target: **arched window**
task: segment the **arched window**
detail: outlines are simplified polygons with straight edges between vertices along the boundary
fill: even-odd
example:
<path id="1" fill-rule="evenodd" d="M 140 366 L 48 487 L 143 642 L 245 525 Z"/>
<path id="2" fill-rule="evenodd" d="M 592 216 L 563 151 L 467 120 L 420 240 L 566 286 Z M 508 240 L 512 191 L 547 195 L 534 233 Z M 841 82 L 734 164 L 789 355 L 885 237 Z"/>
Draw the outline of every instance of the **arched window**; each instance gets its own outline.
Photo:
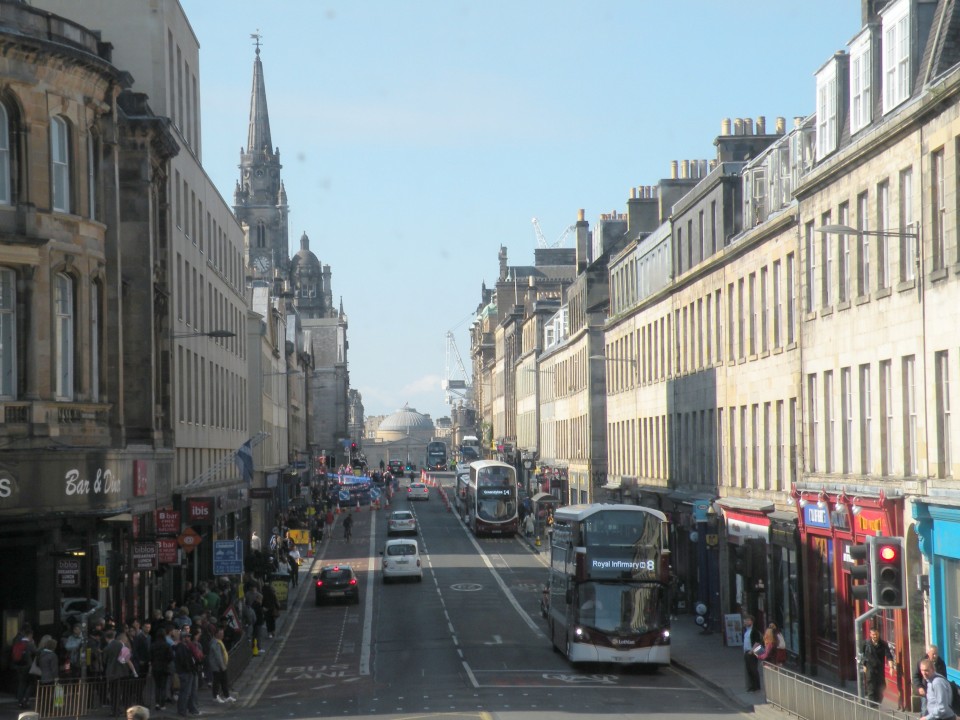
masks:
<path id="1" fill-rule="evenodd" d="M 54 301 L 55 309 L 55 346 L 54 350 L 56 381 L 56 396 L 58 400 L 72 400 L 74 395 L 74 352 L 75 346 L 74 281 L 69 275 L 61 273 L 56 276 Z"/>
<path id="2" fill-rule="evenodd" d="M 16 342 L 16 327 L 17 323 L 16 306 L 16 277 L 14 271 L 8 268 L 0 268 L 0 397 L 10 399 L 16 399 L 17 377 Z"/>
<path id="3" fill-rule="evenodd" d="M 11 171 L 12 167 L 11 148 L 11 132 L 10 119 L 6 108 L 0 103 L 0 204 L 12 204 Z"/>
<path id="4" fill-rule="evenodd" d="M 51 182 L 52 200 L 52 207 L 53 211 L 71 213 L 70 194 L 69 134 L 69 129 L 65 119 L 57 116 L 51 118 L 50 131 Z"/>
<path id="5" fill-rule="evenodd" d="M 266 233 L 265 226 L 262 220 L 257 222 L 256 235 L 256 247 L 261 248 L 266 248 Z"/>

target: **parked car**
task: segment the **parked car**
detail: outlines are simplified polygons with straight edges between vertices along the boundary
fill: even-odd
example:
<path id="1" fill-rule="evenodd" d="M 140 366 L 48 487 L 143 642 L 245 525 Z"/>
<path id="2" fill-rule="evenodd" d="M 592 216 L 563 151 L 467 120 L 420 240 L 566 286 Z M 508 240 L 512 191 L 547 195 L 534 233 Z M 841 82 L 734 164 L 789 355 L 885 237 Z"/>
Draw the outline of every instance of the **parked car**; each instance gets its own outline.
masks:
<path id="1" fill-rule="evenodd" d="M 407 491 L 407 496 L 408 500 L 429 500 L 429 488 L 425 484 L 417 482 L 409 484 Z"/>
<path id="2" fill-rule="evenodd" d="M 422 581 L 422 570 L 417 541 L 413 539 L 399 539 L 387 540 L 384 549 L 381 553 L 382 557 L 382 572 L 383 582 L 387 583 L 396 578 L 416 578 L 417 583 Z"/>
<path id="3" fill-rule="evenodd" d="M 387 525 L 387 535 L 407 533 L 417 534 L 417 521 L 413 513 L 407 510 L 399 510 L 391 513 L 388 518 Z"/>
<path id="4" fill-rule="evenodd" d="M 359 603 L 359 590 L 357 578 L 351 566 L 347 565 L 324 566 L 315 577 L 315 604 L 319 606 L 330 600 L 342 600 L 354 603 Z"/>

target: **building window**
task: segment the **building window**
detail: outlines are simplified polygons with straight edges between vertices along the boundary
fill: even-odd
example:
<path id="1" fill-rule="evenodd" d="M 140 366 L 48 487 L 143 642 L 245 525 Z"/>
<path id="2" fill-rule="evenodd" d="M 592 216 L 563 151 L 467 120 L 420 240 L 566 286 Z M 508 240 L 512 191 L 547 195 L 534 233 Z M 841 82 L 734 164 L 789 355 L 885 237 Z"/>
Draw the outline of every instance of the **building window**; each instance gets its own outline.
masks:
<path id="1" fill-rule="evenodd" d="M 837 146 L 837 80 L 836 76 L 837 62 L 832 60 L 816 75 L 816 123 L 817 161 L 821 160 L 835 150 Z"/>
<path id="2" fill-rule="evenodd" d="M 832 288 L 833 254 L 833 235 L 830 233 L 821 233 L 821 257 L 822 265 L 821 274 L 821 306 L 824 308 L 829 308 L 833 305 Z M 827 213 L 822 216 L 821 225 L 827 225 L 831 223 L 830 213 Z"/>
<path id="3" fill-rule="evenodd" d="M 937 433 L 938 471 L 937 476 L 941 478 L 952 477 L 951 434 L 951 408 L 949 366 L 949 353 L 945 351 L 935 353 Z"/>
<path id="4" fill-rule="evenodd" d="M 90 347 L 89 354 L 90 364 L 91 390 L 90 394 L 93 401 L 98 402 L 100 398 L 100 382 L 101 362 L 100 358 L 102 337 L 101 336 L 102 329 L 101 316 L 101 285 L 97 282 L 92 282 L 90 289 Z"/>
<path id="5" fill-rule="evenodd" d="M 900 216 L 901 250 L 901 277 L 903 281 L 909 281 L 915 279 L 918 262 L 916 243 L 916 237 L 911 235 L 913 231 L 912 226 L 913 222 L 912 215 L 912 168 L 901 171 L 899 180 L 900 198 L 899 212 Z"/>
<path id="6" fill-rule="evenodd" d="M 850 367 L 841 368 L 841 434 L 842 472 L 849 475 L 852 471 L 852 441 L 853 425 L 852 408 L 853 400 L 852 375 Z"/>
<path id="7" fill-rule="evenodd" d="M 16 274 L 11 268 L 0 268 L 0 397 L 7 399 L 17 399 L 17 375 L 16 330 L 17 321 L 16 304 Z"/>
<path id="8" fill-rule="evenodd" d="M 915 356 L 908 356 L 903 359 L 903 412 L 904 434 L 904 474 L 908 476 L 916 476 L 917 468 L 917 410 L 915 380 Z"/>
<path id="9" fill-rule="evenodd" d="M 91 130 L 87 135 L 87 186 L 88 216 L 93 219 L 97 219 L 97 182 L 99 171 L 98 143 L 96 137 Z"/>
<path id="10" fill-rule="evenodd" d="M 745 325 L 745 314 L 746 310 L 745 303 L 745 283 L 743 278 L 738 279 L 738 293 L 737 297 L 738 303 L 738 336 L 739 358 L 744 359 L 746 350 L 745 335 L 746 330 Z"/>
<path id="11" fill-rule="evenodd" d="M 809 471 L 813 472 L 817 472 L 819 419 L 818 410 L 817 383 L 817 379 L 815 374 L 809 374 L 807 381 L 807 389 L 809 409 L 809 417 L 808 440 L 809 446 L 808 461 Z"/>
<path id="12" fill-rule="evenodd" d="M 61 272 L 55 278 L 55 352 L 56 396 L 58 400 L 72 400 L 74 393 L 74 354 L 75 346 L 74 323 L 74 287 L 73 278 Z"/>
<path id="13" fill-rule="evenodd" d="M 808 222 L 805 227 L 806 282 L 806 312 L 811 313 L 815 310 L 816 281 L 816 256 L 814 226 L 813 222 Z"/>
<path id="14" fill-rule="evenodd" d="M 834 375 L 832 370 L 824 372 L 824 382 L 823 386 L 824 394 L 823 404 L 824 414 L 824 425 L 825 439 L 824 448 L 825 456 L 824 471 L 827 473 L 834 473 L 834 462 L 835 422 L 833 404 L 833 392 L 834 388 L 833 383 Z"/>
<path id="15" fill-rule="evenodd" d="M 851 134 L 855 133 L 869 125 L 872 119 L 872 60 L 871 35 L 869 31 L 864 33 L 850 45 L 850 112 Z"/>
<path id="16" fill-rule="evenodd" d="M 768 317 L 769 312 L 768 293 L 768 269 L 765 265 L 760 272 L 760 306 L 761 304 L 760 326 L 761 351 L 766 353 L 769 349 L 769 345 L 768 328 L 769 324 Z"/>
<path id="17" fill-rule="evenodd" d="M 889 250 L 889 238 L 881 234 L 890 230 L 889 182 L 885 181 L 877 185 L 877 242 L 878 264 L 877 271 L 878 289 L 887 289 L 890 285 L 889 267 L 890 263 Z"/>
<path id="18" fill-rule="evenodd" d="M 910 31 L 909 0 L 901 0 L 888 6 L 882 17 L 882 52 L 883 100 L 883 113 L 889 112 L 909 97 L 910 91 Z"/>
<path id="19" fill-rule="evenodd" d="M 786 448 L 784 446 L 783 417 L 783 401 L 781 400 L 776 403 L 775 427 L 776 437 L 776 465 L 775 472 L 777 490 L 783 490 L 784 486 L 784 482 L 783 461 Z"/>
<path id="20" fill-rule="evenodd" d="M 869 475 L 872 470 L 872 408 L 870 364 L 860 365 L 859 372 L 860 429 L 860 474 Z"/>
<path id="21" fill-rule="evenodd" d="M 880 410 L 882 423 L 881 428 L 881 472 L 882 476 L 888 476 L 892 473 L 893 461 L 893 425 L 894 421 L 893 410 L 892 365 L 890 360 L 880 361 L 880 396 L 881 406 Z"/>
<path id="22" fill-rule="evenodd" d="M 775 260 L 773 266 L 773 344 L 774 348 L 778 348 L 782 346 L 782 331 L 781 327 L 782 317 L 782 295 L 781 260 Z"/>
<path id="23" fill-rule="evenodd" d="M 787 304 L 786 327 L 786 340 L 788 345 L 795 343 L 796 321 L 796 316 L 795 267 L 795 259 L 793 253 L 788 253 L 786 260 L 786 300 Z"/>
<path id="24" fill-rule="evenodd" d="M 846 233 L 838 235 L 838 302 L 843 303 L 850 300 L 850 236 Z M 847 203 L 843 203 L 838 210 L 838 223 L 846 226 L 849 222 L 849 208 Z"/>
<path id="25" fill-rule="evenodd" d="M 931 161 L 931 200 L 932 204 L 931 219 L 932 223 L 931 232 L 931 237 L 933 257 L 933 270 L 939 270 L 945 266 L 945 230 L 946 206 L 944 168 L 944 150 L 941 148 L 932 154 Z"/>
<path id="26" fill-rule="evenodd" d="M 11 147 L 11 141 L 12 129 L 9 115 L 5 106 L 0 102 L 0 204 L 12 205 L 12 169 L 13 165 Z"/>
<path id="27" fill-rule="evenodd" d="M 858 271 L 857 276 L 859 296 L 867 296 L 870 291 L 870 248 L 869 235 L 861 233 L 857 237 L 857 249 Z M 869 230 L 868 215 L 868 194 L 864 192 L 857 196 L 857 214 L 858 230 Z"/>
<path id="28" fill-rule="evenodd" d="M 55 115 L 51 118 L 50 131 L 50 147 L 52 207 L 54 211 L 67 213 L 71 212 L 70 199 L 70 165 L 69 130 L 66 120 Z"/>
<path id="29" fill-rule="evenodd" d="M 756 273 L 751 273 L 748 279 L 749 285 L 748 289 L 749 295 L 749 353 L 752 357 L 757 354 L 756 340 L 757 336 L 757 316 L 756 293 Z"/>
<path id="30" fill-rule="evenodd" d="M 727 303 L 728 313 L 728 354 L 727 352 L 728 361 L 732 362 L 736 359 L 735 346 L 735 336 L 734 329 L 736 326 L 734 321 L 735 315 L 735 305 L 734 284 L 729 282 L 728 287 Z"/>
<path id="31" fill-rule="evenodd" d="M 736 425 L 736 407 L 730 407 L 728 412 L 729 428 L 729 449 L 730 479 L 731 487 L 737 487 L 737 458 Z"/>

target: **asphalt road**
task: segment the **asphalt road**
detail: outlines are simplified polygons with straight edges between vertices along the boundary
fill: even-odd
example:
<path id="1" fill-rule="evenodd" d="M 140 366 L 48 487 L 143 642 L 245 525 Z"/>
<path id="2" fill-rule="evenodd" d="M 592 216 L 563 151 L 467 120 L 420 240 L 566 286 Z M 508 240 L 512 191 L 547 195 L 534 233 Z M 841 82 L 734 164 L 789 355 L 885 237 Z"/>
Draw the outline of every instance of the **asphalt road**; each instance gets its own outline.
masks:
<path id="1" fill-rule="evenodd" d="M 386 538 L 386 510 L 354 512 L 353 540 L 345 544 L 338 526 L 326 549 L 322 564 L 350 563 L 360 575 L 360 604 L 314 606 L 311 587 L 300 604 L 293 606 L 284 638 L 273 644 L 269 654 L 256 659 L 258 673 L 248 685 L 242 703 L 230 708 L 230 717 L 259 718 L 374 717 L 510 718 L 522 714 L 525 720 L 565 717 L 645 717 L 661 714 L 673 717 L 741 714 L 716 692 L 670 667 L 653 672 L 616 667 L 574 668 L 550 647 L 539 611 L 539 591 L 545 578 L 546 554 L 536 555 L 518 539 L 474 539 L 432 489 L 430 501 L 396 500 L 394 508 L 412 508 L 421 526 L 418 538 L 424 566 L 424 581 L 383 584 L 379 571 L 379 552 Z"/>

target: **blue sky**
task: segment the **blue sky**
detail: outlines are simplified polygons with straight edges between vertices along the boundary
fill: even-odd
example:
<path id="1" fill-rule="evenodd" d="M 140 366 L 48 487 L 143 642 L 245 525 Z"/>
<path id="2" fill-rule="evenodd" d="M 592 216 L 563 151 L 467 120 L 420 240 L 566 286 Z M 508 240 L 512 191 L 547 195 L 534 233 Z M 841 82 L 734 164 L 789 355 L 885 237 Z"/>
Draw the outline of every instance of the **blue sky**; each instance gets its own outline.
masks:
<path id="1" fill-rule="evenodd" d="M 335 302 L 342 298 L 349 320 L 351 386 L 361 391 L 367 415 L 391 413 L 407 404 L 436 418 L 449 413 L 440 384 L 446 373 L 446 333 L 451 330 L 469 372 L 469 326 L 478 307 L 482 283 L 496 282 L 499 246 L 507 246 L 509 264 L 531 265 L 537 244 L 531 219 L 537 217 L 549 242 L 555 241 L 583 208 L 592 227 L 600 214 L 624 210 L 631 189 L 669 176 L 670 160 L 713 158 L 722 118 L 765 116 L 771 130 L 776 117 L 808 116 L 815 105 L 813 73 L 860 29 L 860 0 L 342 0 L 180 0 L 200 43 L 204 168 L 230 203 L 241 149 L 246 141 L 254 47 L 249 34 L 260 31 L 273 144 L 279 147 L 290 208 L 290 243 L 295 252 L 305 230 L 320 261 L 331 266 Z"/>

